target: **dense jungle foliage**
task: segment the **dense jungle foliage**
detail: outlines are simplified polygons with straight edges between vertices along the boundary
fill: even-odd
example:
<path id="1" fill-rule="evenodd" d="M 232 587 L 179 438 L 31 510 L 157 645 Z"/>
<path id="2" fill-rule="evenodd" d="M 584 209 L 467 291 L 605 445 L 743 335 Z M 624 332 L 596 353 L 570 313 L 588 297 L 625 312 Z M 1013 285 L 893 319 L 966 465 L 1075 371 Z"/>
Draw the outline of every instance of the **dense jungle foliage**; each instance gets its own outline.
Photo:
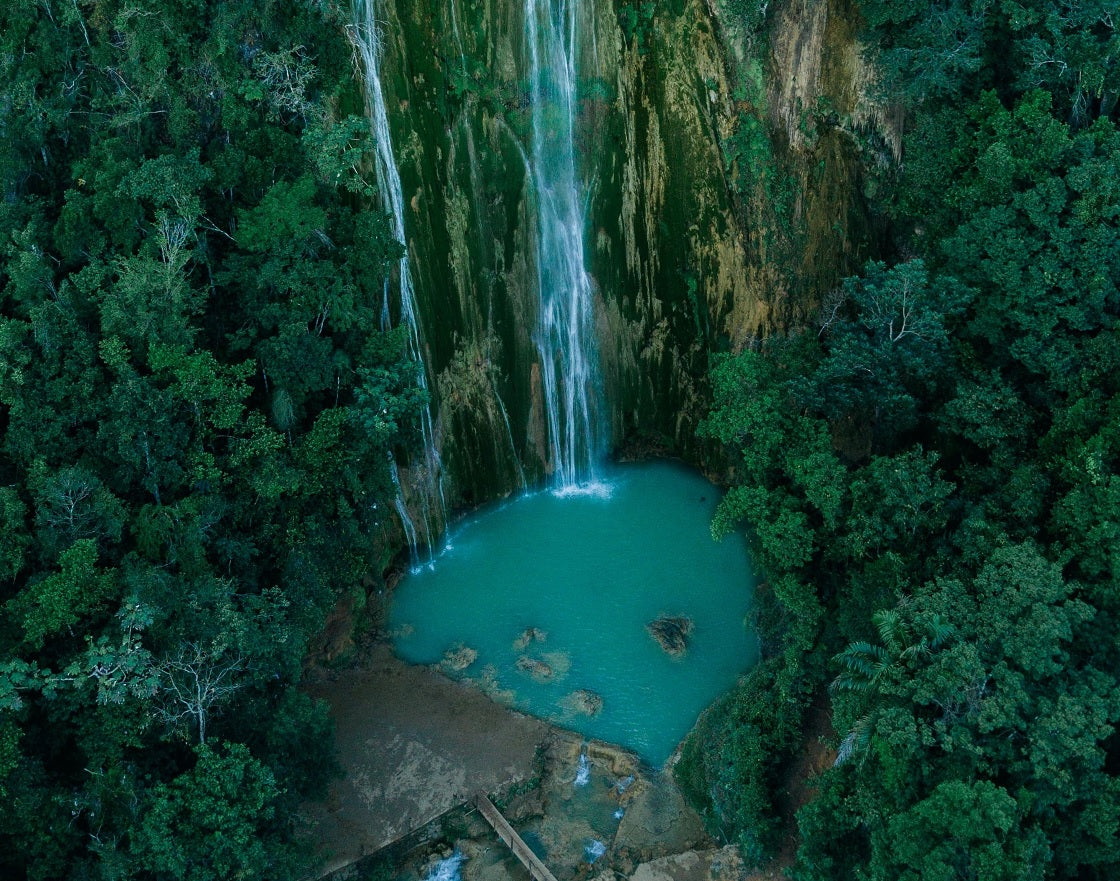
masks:
<path id="1" fill-rule="evenodd" d="M 422 396 L 399 335 L 379 332 L 384 281 L 399 251 L 384 217 L 371 209 L 366 156 L 369 138 L 343 15 L 329 2 L 176 0 L 15 0 L 0 4 L 0 649 L 0 878 L 191 879 L 298 877 L 307 864 L 294 809 L 304 798 L 321 793 L 334 768 L 326 713 L 295 688 L 311 640 L 343 590 L 362 598 L 361 579 L 381 570 L 386 552 L 381 512 L 393 505 L 388 451 L 410 440 Z"/>
<path id="2" fill-rule="evenodd" d="M 343 12 L 330 0 L 13 0 L 0 6 L 0 878 L 105 879 L 296 878 L 308 864 L 295 806 L 321 792 L 332 771 L 326 713 L 296 689 L 309 646 L 333 604 L 385 563 L 390 451 L 414 440 L 422 396 L 399 334 L 379 332 L 383 285 L 399 248 L 371 202 L 368 135 Z M 815 711 L 831 715 L 837 758 L 798 815 L 797 880 L 1120 878 L 1120 173 L 1118 12 L 1108 0 L 866 0 L 859 4 L 887 93 L 908 106 L 904 162 L 881 170 L 875 205 L 892 235 L 881 256 L 827 299 L 818 326 L 714 361 L 708 437 L 735 451 L 735 481 L 714 527 L 721 534 L 748 522 L 757 560 L 768 578 L 759 598 L 764 662 L 704 719 L 677 772 L 715 830 L 760 860 L 780 846 L 787 773 Z M 634 40 L 656 27 L 656 4 L 622 4 Z M 728 7 L 759 28 L 768 4 L 733 0 Z"/>
<path id="3" fill-rule="evenodd" d="M 775 852 L 785 833 L 778 815 L 787 773 L 810 718 L 831 714 L 837 763 L 813 782 L 815 794 L 797 815 L 801 845 L 791 874 L 799 880 L 1106 879 L 1120 877 L 1120 308 L 1120 39 L 1114 3 L 867 0 L 860 5 L 887 95 L 906 101 L 908 127 L 903 162 L 888 177 L 881 209 L 894 231 L 883 255 L 826 300 L 818 326 L 714 363 L 715 406 L 704 431 L 737 451 L 735 486 L 722 504 L 714 530 L 724 533 L 745 521 L 767 581 L 760 598 L 765 659 L 740 688 L 707 714 L 677 771 L 715 829 L 760 859 Z"/>

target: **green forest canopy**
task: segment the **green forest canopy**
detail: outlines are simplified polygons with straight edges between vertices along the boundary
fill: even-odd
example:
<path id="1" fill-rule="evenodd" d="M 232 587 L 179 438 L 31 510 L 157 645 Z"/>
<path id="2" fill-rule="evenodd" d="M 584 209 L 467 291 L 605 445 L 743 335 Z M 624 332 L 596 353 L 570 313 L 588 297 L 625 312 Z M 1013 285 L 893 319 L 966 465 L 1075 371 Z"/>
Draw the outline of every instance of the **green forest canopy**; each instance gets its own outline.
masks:
<path id="1" fill-rule="evenodd" d="M 703 431 L 736 452 L 736 480 L 713 524 L 717 535 L 745 523 L 768 582 L 760 599 L 765 661 L 705 718 L 676 771 L 716 832 L 735 837 L 756 860 L 775 852 L 784 833 L 776 805 L 811 705 L 830 707 L 838 758 L 797 816 L 801 846 L 791 875 L 798 879 L 1106 879 L 1120 876 L 1120 590 L 1120 201 L 1119 22 L 1111 3 L 868 0 L 860 5 L 888 96 L 905 101 L 909 120 L 902 167 L 884 172 L 892 239 L 879 244 L 885 256 L 827 300 L 818 326 L 715 361 L 711 375 L 716 402 Z"/>
<path id="2" fill-rule="evenodd" d="M 387 465 L 392 447 L 410 442 L 422 399 L 400 335 L 378 331 L 384 279 L 399 251 L 384 217 L 371 209 L 367 129 L 343 19 L 333 4 L 199 0 L 48 0 L 2 4 L 0 15 L 0 490 L 0 875 L 6 878 L 298 878 L 308 862 L 295 820 L 298 803 L 321 792 L 333 769 L 326 713 L 295 688 L 311 640 L 341 592 L 363 599 L 362 580 L 378 576 L 393 549 L 380 518 L 394 497 Z"/>
<path id="3" fill-rule="evenodd" d="M 25 0 L 0 8 L 0 299 L 0 875 L 19 878 L 287 878 L 306 867 L 294 806 L 320 792 L 331 767 L 325 713 L 296 689 L 304 656 L 331 605 L 385 563 L 390 451 L 414 439 L 422 395 L 398 334 L 377 331 L 382 285 L 398 251 L 384 218 L 370 208 L 366 127 L 341 13 L 329 2 L 182 0 Z M 713 530 L 748 529 L 768 586 L 760 597 L 764 663 L 704 719 L 677 771 L 714 828 L 762 859 L 782 836 L 775 800 L 813 700 L 830 705 L 839 758 L 801 813 L 797 879 L 1106 879 L 1120 874 L 1118 627 L 1120 204 L 1116 19 L 1108 2 L 870 1 L 859 4 L 889 92 L 909 106 L 905 160 L 878 190 L 891 235 L 875 261 L 831 298 L 818 327 L 712 363 L 713 411 L 703 431 L 734 454 L 737 478 Z M 756 25 L 765 4 L 735 3 Z"/>

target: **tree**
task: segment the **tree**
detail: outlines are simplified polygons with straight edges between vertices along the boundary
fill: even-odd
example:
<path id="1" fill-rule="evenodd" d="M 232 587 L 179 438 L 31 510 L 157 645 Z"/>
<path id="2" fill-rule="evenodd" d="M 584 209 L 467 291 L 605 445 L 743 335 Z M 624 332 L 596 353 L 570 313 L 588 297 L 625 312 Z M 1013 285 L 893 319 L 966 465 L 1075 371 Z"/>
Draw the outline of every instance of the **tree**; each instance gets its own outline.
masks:
<path id="1" fill-rule="evenodd" d="M 96 569 L 97 552 L 95 543 L 89 538 L 80 539 L 59 555 L 60 570 L 31 583 L 14 599 L 8 602 L 5 610 L 19 620 L 27 644 L 34 648 L 41 648 L 48 638 L 67 633 L 84 618 L 105 610 L 116 596 L 117 586 L 112 573 Z"/>
<path id="2" fill-rule="evenodd" d="M 197 760 L 194 767 L 169 782 L 156 785 L 146 803 L 132 849 L 140 869 L 180 881 L 222 881 L 229 878 L 294 877 L 297 866 L 293 865 L 290 850 L 277 840 L 274 803 L 281 792 L 272 774 L 241 744 L 225 742 L 216 748 L 202 743 L 194 749 Z"/>
<path id="3" fill-rule="evenodd" d="M 890 819 L 885 837 L 890 853 L 870 866 L 869 878 L 904 881 L 935 878 L 987 881 L 1021 881 L 1044 878 L 1049 855 L 1044 839 L 1036 830 L 1024 836 L 1021 831 L 1023 809 L 1007 791 L 987 779 L 973 782 L 951 781 L 939 785 L 930 795 L 905 813 Z"/>
<path id="4" fill-rule="evenodd" d="M 53 1 L 0 7 L 0 97 L 7 136 L 0 145 L 0 654 L 0 782 L 9 796 L 0 807 L 0 875 L 6 877 L 230 877 L 241 873 L 283 876 L 295 830 L 276 814 L 319 792 L 331 772 L 329 719 L 296 691 L 310 640 L 341 593 L 357 593 L 394 553 L 392 534 L 377 521 L 393 494 L 387 466 L 393 446 L 410 444 L 417 372 L 394 335 L 381 334 L 379 316 L 388 266 L 401 253 L 368 180 L 368 123 L 347 111 L 362 106 L 341 10 L 333 3 Z M 386 410 L 397 420 L 388 432 L 366 433 L 359 414 Z M 222 844 L 222 816 L 239 832 L 236 844 Z"/>
<path id="5" fill-rule="evenodd" d="M 204 648 L 197 643 L 191 643 L 180 647 L 174 657 L 164 659 L 157 664 L 161 679 L 162 706 L 159 712 L 160 717 L 171 726 L 184 719 L 192 720 L 197 728 L 199 744 L 206 744 L 207 719 L 244 684 L 237 679 L 244 666 L 244 658 L 230 657 L 219 651 Z"/>
<path id="6" fill-rule="evenodd" d="M 821 329 L 825 353 L 806 392 L 806 399 L 830 419 L 855 416 L 872 424 L 877 448 L 889 450 L 900 436 L 915 429 L 922 410 L 944 393 L 942 386 L 951 366 L 950 325 L 969 299 L 969 293 L 951 278 L 930 278 L 924 263 L 918 259 L 890 267 L 873 261 L 865 266 L 863 275 L 844 280 L 843 295 L 824 318 Z"/>

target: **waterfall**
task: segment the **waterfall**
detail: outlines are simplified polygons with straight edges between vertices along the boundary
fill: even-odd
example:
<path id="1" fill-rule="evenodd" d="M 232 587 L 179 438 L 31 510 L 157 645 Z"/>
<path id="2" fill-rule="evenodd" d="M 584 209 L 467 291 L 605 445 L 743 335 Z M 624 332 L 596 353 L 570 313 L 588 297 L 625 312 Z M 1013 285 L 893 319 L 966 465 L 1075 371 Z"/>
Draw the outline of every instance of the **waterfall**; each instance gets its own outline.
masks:
<path id="1" fill-rule="evenodd" d="M 403 492 L 399 477 L 399 471 L 396 461 L 390 460 L 390 475 L 396 493 L 395 506 L 411 554 L 415 563 L 418 544 L 418 538 L 415 525 L 408 511 L 403 499 Z"/>
<path id="2" fill-rule="evenodd" d="M 458 23 L 457 6 L 456 0 L 448 0 L 449 5 L 453 36 L 459 55 L 461 69 L 463 76 L 469 76 L 465 50 Z"/>
<path id="3" fill-rule="evenodd" d="M 518 488 L 523 491 L 527 488 L 527 483 L 514 440 L 508 413 L 495 382 L 491 378 L 491 388 L 506 430 L 506 437 L 509 445 L 512 458 L 518 478 Z"/>
<path id="4" fill-rule="evenodd" d="M 461 865 L 464 860 L 464 855 L 456 848 L 451 856 L 436 863 L 431 870 L 425 881 L 461 881 Z"/>
<path id="5" fill-rule="evenodd" d="M 418 365 L 417 382 L 423 390 L 428 389 L 415 296 L 412 283 L 404 222 L 404 199 L 400 176 L 393 156 L 391 135 L 380 75 L 382 55 L 382 35 L 376 19 L 375 0 L 353 0 L 352 39 L 361 57 L 368 114 L 375 144 L 376 174 L 382 209 L 391 217 L 394 237 L 406 247 L 398 265 L 400 321 L 408 327 L 408 354 Z M 435 539 L 446 523 L 446 504 L 444 496 L 442 470 L 429 406 L 421 413 L 422 461 L 410 463 L 410 472 L 414 475 L 430 563 Z M 398 491 L 396 506 L 409 547 L 413 565 L 420 561 L 417 532 L 410 516 L 394 463 L 393 475 Z M 382 327 L 387 330 L 390 322 L 390 286 L 386 283 L 383 296 Z"/>
<path id="6" fill-rule="evenodd" d="M 595 464 L 601 449 L 598 396 L 601 383 L 597 366 L 591 280 L 586 270 L 584 252 L 584 196 L 577 175 L 573 141 L 576 109 L 576 70 L 578 58 L 577 0 L 524 0 L 530 67 L 530 97 L 532 140 L 530 163 L 538 213 L 537 270 L 541 313 L 535 339 L 540 358 L 543 392 L 555 485 L 564 491 L 595 483 Z"/>
<path id="7" fill-rule="evenodd" d="M 590 763 L 586 753 L 581 752 L 577 769 L 577 773 L 572 785 L 579 787 L 586 786 L 590 781 Z"/>

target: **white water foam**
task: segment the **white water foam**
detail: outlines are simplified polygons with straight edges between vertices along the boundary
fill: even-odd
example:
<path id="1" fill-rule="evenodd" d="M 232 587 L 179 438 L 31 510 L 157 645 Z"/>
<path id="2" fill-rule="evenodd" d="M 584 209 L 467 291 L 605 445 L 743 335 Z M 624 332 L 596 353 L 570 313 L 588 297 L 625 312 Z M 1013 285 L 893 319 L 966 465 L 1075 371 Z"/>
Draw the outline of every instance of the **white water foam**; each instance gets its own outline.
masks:
<path id="1" fill-rule="evenodd" d="M 574 785 L 580 787 L 588 785 L 590 781 L 590 763 L 585 752 L 580 754 L 576 777 L 575 776 Z"/>
<path id="2" fill-rule="evenodd" d="M 558 498 L 588 497 L 606 500 L 612 497 L 614 490 L 614 485 L 610 482 L 597 480 L 580 483 L 562 484 L 551 490 L 552 495 Z"/>
<path id="3" fill-rule="evenodd" d="M 451 856 L 437 863 L 424 881 L 461 881 L 461 865 L 464 860 L 464 856 L 457 848 Z"/>

